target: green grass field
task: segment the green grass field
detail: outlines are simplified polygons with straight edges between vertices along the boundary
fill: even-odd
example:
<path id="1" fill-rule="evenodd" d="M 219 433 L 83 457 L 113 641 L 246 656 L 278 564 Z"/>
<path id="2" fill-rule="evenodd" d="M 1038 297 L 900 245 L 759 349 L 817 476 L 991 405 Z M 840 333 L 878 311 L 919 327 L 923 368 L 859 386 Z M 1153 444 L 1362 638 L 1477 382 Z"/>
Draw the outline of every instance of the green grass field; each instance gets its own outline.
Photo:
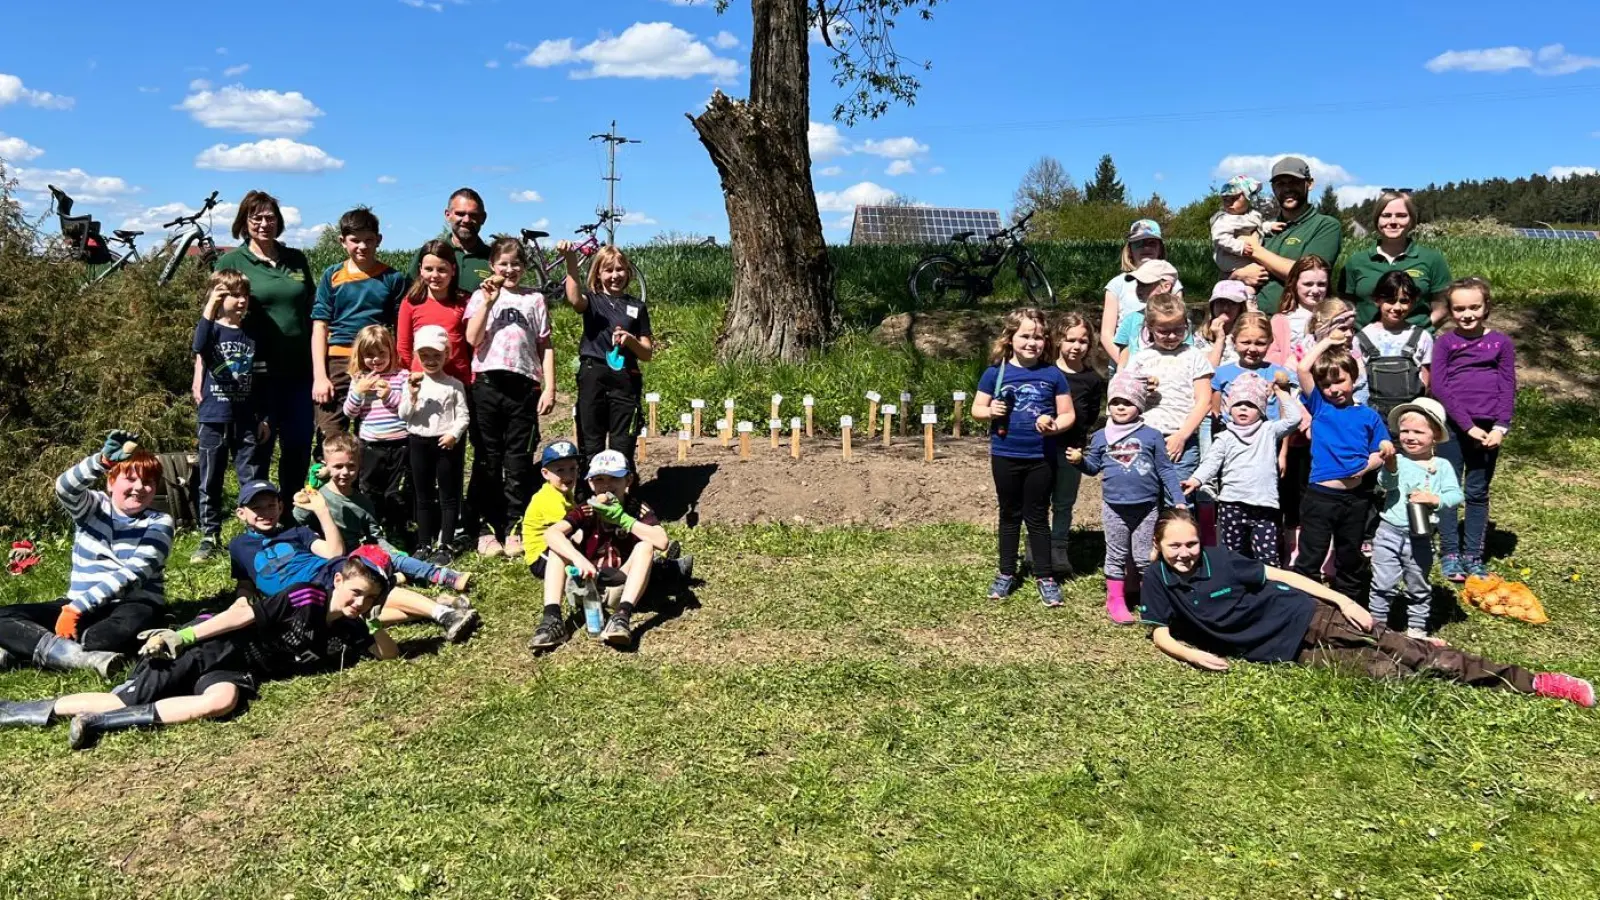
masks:
<path id="1" fill-rule="evenodd" d="M 1099 610 L 1104 581 L 1092 574 L 1067 584 L 1068 607 L 1047 612 L 1027 590 L 1001 605 L 982 599 L 992 571 L 993 531 L 953 525 L 898 529 L 722 528 L 669 528 L 698 559 L 695 603 L 647 611 L 637 652 L 614 653 L 582 637 L 538 661 L 523 649 L 537 619 L 537 589 L 518 564 L 470 562 L 486 627 L 466 645 L 437 647 L 430 627 L 403 628 L 407 659 L 269 687 L 246 714 L 226 722 L 111 736 L 92 752 L 69 753 L 63 729 L 0 732 L 0 895 L 7 897 L 231 897 L 1112 898 L 1573 898 L 1600 897 L 1600 711 L 1430 682 L 1383 683 L 1293 667 L 1238 666 L 1222 677 L 1187 670 L 1157 654 L 1140 631 L 1112 628 Z M 1600 575 L 1593 512 L 1600 504 L 1600 439 L 1593 406 L 1525 391 L 1494 489 L 1497 567 L 1529 581 L 1553 618 L 1543 628 L 1459 613 L 1442 636 L 1494 657 L 1600 677 L 1600 611 L 1590 586 Z M 862 252 L 841 261 L 846 338 L 808 366 L 718 368 L 711 352 L 728 270 L 725 253 L 671 248 L 647 251 L 657 329 L 668 348 L 646 374 L 667 409 L 692 397 L 817 394 L 820 420 L 848 411 L 866 388 L 933 395 L 971 386 L 977 362 L 935 363 L 872 342 L 864 331 L 901 303 L 892 292 L 916 250 Z M 1450 255 L 1460 274 L 1502 267 L 1506 301 L 1587 339 L 1600 330 L 1600 267 L 1581 257 L 1528 259 L 1521 247 L 1478 242 Z M 47 537 L 47 563 L 25 577 L 0 579 L 0 604 L 50 598 L 64 583 L 68 544 Z M 1104 284 L 1104 248 L 1052 247 L 1050 269 L 1079 297 Z M 169 595 L 189 601 L 226 587 L 226 563 L 189 567 L 187 535 L 169 567 Z M 87 676 L 0 672 L 0 697 L 21 699 L 96 688 Z M 572 316 L 559 315 L 559 347 L 575 343 Z"/>

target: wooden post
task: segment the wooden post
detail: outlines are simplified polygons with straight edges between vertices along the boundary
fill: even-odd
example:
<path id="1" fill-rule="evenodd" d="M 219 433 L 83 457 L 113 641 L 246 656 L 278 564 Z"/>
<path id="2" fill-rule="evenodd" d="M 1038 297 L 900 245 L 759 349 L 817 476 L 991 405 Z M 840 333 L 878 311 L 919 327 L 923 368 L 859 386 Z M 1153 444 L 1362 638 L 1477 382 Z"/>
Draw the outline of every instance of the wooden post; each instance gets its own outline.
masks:
<path id="1" fill-rule="evenodd" d="M 900 436 L 903 437 L 907 436 L 908 421 L 910 414 L 912 397 L 911 393 L 902 391 L 900 395 L 900 402 L 899 406 L 900 414 Z"/>
<path id="2" fill-rule="evenodd" d="M 879 412 L 879 403 L 881 399 L 881 395 L 877 392 L 873 391 L 866 392 L 866 398 L 869 402 L 869 408 L 867 417 L 868 429 L 866 437 L 870 441 L 875 435 L 876 422 Z"/>
<path id="3" fill-rule="evenodd" d="M 645 398 L 648 406 L 648 430 L 645 436 L 661 436 L 661 432 L 658 426 L 658 408 L 660 401 L 660 393 L 648 393 Z"/>
<path id="4" fill-rule="evenodd" d="M 741 460 L 749 460 L 751 457 L 751 434 L 753 430 L 753 423 L 746 421 L 738 422 L 739 444 L 740 444 L 739 455 Z"/>
<path id="5" fill-rule="evenodd" d="M 792 459 L 798 460 L 801 454 L 800 447 L 800 441 L 802 421 L 799 417 L 790 419 L 790 454 Z"/>
<path id="6" fill-rule="evenodd" d="M 931 463 L 934 459 L 934 442 L 935 436 L 934 432 L 937 421 L 937 414 L 928 411 L 926 406 L 925 410 L 921 417 L 921 421 L 924 427 L 924 439 L 925 461 Z"/>
<path id="7" fill-rule="evenodd" d="M 966 392 L 959 391 L 953 393 L 954 405 L 954 411 L 952 417 L 952 435 L 957 438 L 961 437 L 964 404 L 967 398 Z"/>
<path id="8" fill-rule="evenodd" d="M 703 411 L 705 407 L 705 401 L 702 399 L 692 399 L 691 406 L 693 415 L 692 424 L 692 436 L 695 440 L 703 433 L 702 429 L 703 423 Z"/>
<path id="9" fill-rule="evenodd" d="M 717 429 L 721 444 L 725 448 L 730 447 L 731 445 L 733 430 L 733 423 L 725 417 L 717 421 Z"/>
<path id="10" fill-rule="evenodd" d="M 694 418 L 690 413 L 683 413 L 680 417 L 680 429 L 679 431 L 680 437 L 686 440 L 690 438 L 683 438 L 684 435 L 692 436 L 692 430 Z"/>
<path id="11" fill-rule="evenodd" d="M 775 417 L 769 420 L 770 442 L 771 449 L 778 449 L 782 424 L 780 419 Z"/>
<path id="12" fill-rule="evenodd" d="M 849 416 L 843 416 L 840 420 L 840 424 L 842 439 L 842 458 L 846 460 L 851 459 L 852 454 L 851 452 L 853 419 Z"/>
<path id="13" fill-rule="evenodd" d="M 648 431 L 643 435 L 639 436 L 637 443 L 637 460 L 641 462 L 645 461 L 648 457 L 648 448 L 650 435 Z"/>
<path id="14" fill-rule="evenodd" d="M 808 439 L 814 437 L 814 420 L 813 416 L 815 403 L 815 398 L 811 395 L 805 395 L 803 399 L 803 403 L 805 411 L 805 434 Z"/>
<path id="15" fill-rule="evenodd" d="M 735 401 L 730 398 L 726 398 L 723 403 L 724 411 L 723 421 L 726 429 L 722 431 L 722 440 L 724 448 L 730 446 L 735 425 L 734 413 Z"/>
<path id="16" fill-rule="evenodd" d="M 769 419 L 779 419 L 780 415 L 780 406 L 784 396 L 776 393 L 772 395 Z"/>
<path id="17" fill-rule="evenodd" d="M 690 432 L 686 430 L 680 430 L 678 434 L 678 444 L 677 461 L 682 462 L 687 460 L 688 449 L 690 442 Z"/>
<path id="18" fill-rule="evenodd" d="M 897 412 L 897 406 L 890 404 L 882 406 L 883 418 L 883 445 L 886 449 L 891 446 L 892 436 L 892 424 Z"/>

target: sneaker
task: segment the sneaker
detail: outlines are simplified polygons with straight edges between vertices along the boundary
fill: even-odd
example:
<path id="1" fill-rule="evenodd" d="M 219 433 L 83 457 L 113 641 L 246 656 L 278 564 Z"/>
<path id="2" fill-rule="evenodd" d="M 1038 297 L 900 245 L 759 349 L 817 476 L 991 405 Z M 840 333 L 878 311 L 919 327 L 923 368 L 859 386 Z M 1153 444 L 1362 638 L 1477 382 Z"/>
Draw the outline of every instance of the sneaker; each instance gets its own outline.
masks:
<path id="1" fill-rule="evenodd" d="M 1053 578 L 1041 578 L 1036 580 L 1036 586 L 1043 604 L 1046 608 L 1054 608 L 1062 606 L 1064 602 L 1058 582 Z"/>
<path id="2" fill-rule="evenodd" d="M 473 605 L 470 599 L 463 595 L 446 593 L 439 596 L 436 601 L 438 604 L 455 609 L 472 609 Z"/>
<path id="3" fill-rule="evenodd" d="M 1588 681 L 1568 674 L 1551 672 L 1536 674 L 1534 685 L 1534 692 L 1537 696 L 1549 698 L 1567 700 L 1583 707 L 1590 708 L 1596 706 L 1596 697 L 1593 685 Z"/>
<path id="4" fill-rule="evenodd" d="M 437 545 L 421 557 L 431 564 L 440 567 L 447 567 L 455 561 L 455 552 L 445 545 Z"/>
<path id="5" fill-rule="evenodd" d="M 480 557 L 491 558 L 502 556 L 504 552 L 504 547 L 491 533 L 479 537 L 477 541 L 477 552 Z"/>
<path id="6" fill-rule="evenodd" d="M 606 624 L 600 636 L 604 642 L 614 647 L 625 648 L 631 646 L 633 638 L 631 633 L 629 615 L 620 612 L 613 615 Z"/>
<path id="7" fill-rule="evenodd" d="M 469 585 L 472 579 L 472 573 L 462 572 L 457 574 L 453 584 L 451 586 L 457 593 L 464 593 L 469 589 Z M 465 600 L 465 597 L 459 599 Z"/>
<path id="8" fill-rule="evenodd" d="M 681 542 L 674 540 L 670 540 L 667 548 L 662 557 L 667 560 L 676 560 L 680 558 L 682 554 L 682 547 Z"/>
<path id="9" fill-rule="evenodd" d="M 523 557 L 524 553 L 524 544 L 519 534 L 510 534 L 504 543 L 503 548 L 503 553 L 507 558 L 516 559 Z"/>
<path id="10" fill-rule="evenodd" d="M 989 600 L 1003 600 L 1016 590 L 1018 582 L 1018 576 L 998 573 L 991 585 L 988 594 Z"/>
<path id="11" fill-rule="evenodd" d="M 547 616 L 542 619 L 529 644 L 529 649 L 536 653 L 545 652 L 555 649 L 568 638 L 568 630 L 561 617 Z"/>
<path id="12" fill-rule="evenodd" d="M 444 636 L 448 642 L 454 643 L 464 642 L 481 621 L 477 610 L 456 608 L 453 607 L 440 618 L 439 623 L 444 628 Z"/>
<path id="13" fill-rule="evenodd" d="M 1462 565 L 1469 577 L 1487 578 L 1490 574 L 1489 570 L 1481 559 L 1474 557 L 1463 559 Z"/>
<path id="14" fill-rule="evenodd" d="M 0 672 L 11 668 L 16 659 L 11 653 L 3 648 L 0 648 Z"/>
<path id="15" fill-rule="evenodd" d="M 219 550 L 219 540 L 216 536 L 206 535 L 201 541 L 190 557 L 190 564 L 197 565 L 205 563 L 215 557 Z"/>
<path id="16" fill-rule="evenodd" d="M 1419 640 L 1429 640 L 1429 635 L 1426 629 L 1422 628 L 1411 627 L 1406 629 L 1405 634 L 1408 638 Z"/>
<path id="17" fill-rule="evenodd" d="M 1467 571 L 1460 558 L 1454 554 L 1446 554 L 1441 559 L 1440 566 L 1443 577 L 1454 583 L 1464 583 L 1467 577 Z"/>

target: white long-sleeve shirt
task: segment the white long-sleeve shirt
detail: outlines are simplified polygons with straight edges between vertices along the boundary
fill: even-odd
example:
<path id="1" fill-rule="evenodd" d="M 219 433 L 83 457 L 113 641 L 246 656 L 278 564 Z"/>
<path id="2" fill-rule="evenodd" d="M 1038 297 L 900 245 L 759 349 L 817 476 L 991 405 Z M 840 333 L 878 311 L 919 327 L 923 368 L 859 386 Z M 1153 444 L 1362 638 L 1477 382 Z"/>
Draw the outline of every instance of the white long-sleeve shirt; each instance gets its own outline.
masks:
<path id="1" fill-rule="evenodd" d="M 464 387 L 458 379 L 444 374 L 432 375 L 424 373 L 414 402 L 410 384 L 404 385 L 401 390 L 398 412 L 410 435 L 436 438 L 451 434 L 459 441 L 468 429 L 469 412 Z"/>

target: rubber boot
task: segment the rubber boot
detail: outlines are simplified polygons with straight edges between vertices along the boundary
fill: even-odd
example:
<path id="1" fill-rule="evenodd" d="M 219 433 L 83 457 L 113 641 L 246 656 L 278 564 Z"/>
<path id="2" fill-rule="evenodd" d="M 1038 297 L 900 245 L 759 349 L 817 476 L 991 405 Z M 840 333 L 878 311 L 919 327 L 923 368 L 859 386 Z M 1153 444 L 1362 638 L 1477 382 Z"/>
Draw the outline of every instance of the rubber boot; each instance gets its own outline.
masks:
<path id="1" fill-rule="evenodd" d="M 40 640 L 33 653 L 33 661 L 39 668 L 57 671 L 67 671 L 77 669 L 90 669 L 95 671 L 104 679 L 109 680 L 124 667 L 126 660 L 123 655 L 109 651 L 85 651 L 79 642 L 50 635 Z"/>
<path id="2" fill-rule="evenodd" d="M 1051 547 L 1052 563 L 1057 581 L 1064 581 L 1075 577 L 1075 573 L 1071 565 L 1068 549 L 1068 541 L 1053 539 Z"/>
<path id="3" fill-rule="evenodd" d="M 104 733 L 139 728 L 153 728 L 162 724 L 153 704 L 140 704 L 106 712 L 80 715 L 73 718 L 69 727 L 68 742 L 71 749 L 80 750 L 93 746 Z"/>
<path id="4" fill-rule="evenodd" d="M 1134 619 L 1126 604 L 1126 584 L 1124 580 L 1108 578 L 1105 607 L 1108 616 L 1112 622 L 1118 625 L 1130 625 L 1134 623 Z"/>
<path id="5" fill-rule="evenodd" d="M 55 702 L 54 698 L 34 701 L 0 701 L 0 728 L 15 727 L 45 727 L 53 723 Z"/>

